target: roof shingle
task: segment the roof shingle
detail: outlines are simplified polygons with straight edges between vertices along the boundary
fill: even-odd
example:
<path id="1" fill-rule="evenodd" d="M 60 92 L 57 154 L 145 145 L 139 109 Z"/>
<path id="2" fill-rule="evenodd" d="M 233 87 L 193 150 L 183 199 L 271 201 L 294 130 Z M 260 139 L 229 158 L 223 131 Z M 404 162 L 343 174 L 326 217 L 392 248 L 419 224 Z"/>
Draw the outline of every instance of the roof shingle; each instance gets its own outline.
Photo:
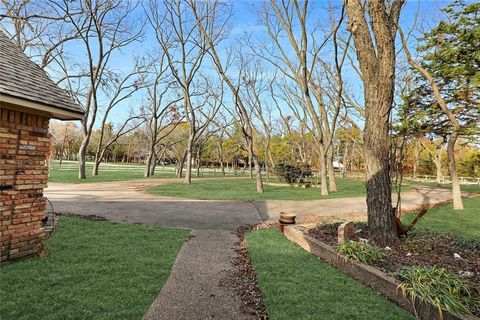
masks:
<path id="1" fill-rule="evenodd" d="M 0 30 L 0 95 L 7 95 L 26 100 L 35 102 L 59 109 L 71 112 L 78 113 L 79 117 L 84 114 L 84 110 L 65 92 L 56 85 L 39 66 L 29 59 L 19 47 L 14 43 Z"/>

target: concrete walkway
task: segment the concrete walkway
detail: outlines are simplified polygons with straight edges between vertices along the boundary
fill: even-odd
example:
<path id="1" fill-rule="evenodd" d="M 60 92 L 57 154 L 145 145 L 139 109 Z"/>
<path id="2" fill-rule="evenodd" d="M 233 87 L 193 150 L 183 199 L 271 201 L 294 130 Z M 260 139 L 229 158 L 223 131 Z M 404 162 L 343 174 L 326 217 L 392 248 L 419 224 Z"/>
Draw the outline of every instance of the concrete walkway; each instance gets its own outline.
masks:
<path id="1" fill-rule="evenodd" d="M 233 247 L 238 238 L 230 231 L 193 230 L 191 234 L 192 238 L 185 243 L 177 257 L 174 267 L 168 279 L 157 298 L 143 318 L 149 320 L 180 319 L 255 319 L 241 311 L 241 299 L 220 285 L 221 281 L 227 276 L 227 272 L 232 268 L 231 260 L 235 254 Z"/>
<path id="2" fill-rule="evenodd" d="M 181 181 L 176 179 L 153 179 L 89 184 L 62 184 L 50 183 L 44 194 L 51 200 L 56 211 L 66 213 L 99 215 L 118 222 L 151 224 L 192 229 L 191 238 L 186 242 L 178 255 L 171 274 L 157 298 L 145 315 L 145 319 L 247 319 L 251 317 L 242 312 L 240 298 L 221 286 L 220 282 L 233 267 L 231 261 L 235 257 L 234 244 L 239 238 L 231 231 L 242 225 L 260 223 L 264 220 L 277 220 L 280 211 L 294 212 L 300 217 L 309 215 L 332 216 L 343 216 L 351 214 L 366 214 L 366 206 L 364 197 L 309 201 L 206 201 L 154 196 L 143 192 L 150 186 Z M 423 205 L 430 205 L 450 200 L 451 196 L 448 190 L 423 187 L 403 194 L 402 209 L 413 209 Z"/>

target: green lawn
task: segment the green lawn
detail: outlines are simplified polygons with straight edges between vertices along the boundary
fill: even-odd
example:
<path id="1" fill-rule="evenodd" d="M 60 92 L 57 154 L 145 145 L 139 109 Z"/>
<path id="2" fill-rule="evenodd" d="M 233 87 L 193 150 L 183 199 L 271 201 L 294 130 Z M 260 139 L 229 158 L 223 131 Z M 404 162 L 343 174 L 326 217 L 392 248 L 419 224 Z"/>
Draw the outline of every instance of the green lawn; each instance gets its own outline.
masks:
<path id="1" fill-rule="evenodd" d="M 62 170 L 59 170 L 58 161 L 50 161 L 49 166 L 49 182 L 62 183 L 93 183 L 98 182 L 121 181 L 136 179 L 149 179 L 144 177 L 144 166 L 137 164 L 117 164 L 107 163 L 100 165 L 99 176 L 92 176 L 93 163 L 87 162 L 86 168 L 87 179 L 78 179 L 78 166 L 77 162 L 69 161 L 64 164 Z M 174 166 L 170 165 L 165 167 L 165 172 L 160 165 L 157 167 L 155 175 L 149 178 L 175 178 L 175 171 Z M 200 173 L 200 178 L 207 178 L 211 177 L 224 178 L 233 177 L 227 175 L 225 176 L 221 175 L 218 168 L 215 175 L 210 168 L 204 168 L 204 171 Z M 196 177 L 196 172 L 195 169 L 192 173 L 194 180 Z"/>
<path id="2" fill-rule="evenodd" d="M 465 192 L 474 193 L 480 193 L 480 185 L 475 185 L 471 184 L 469 185 L 460 185 L 460 187 L 461 191 Z M 443 184 L 438 187 L 442 188 L 449 189 L 451 190 L 451 184 Z"/>
<path id="3" fill-rule="evenodd" d="M 249 201 L 256 200 L 314 200 L 331 198 L 352 197 L 365 195 L 365 188 L 362 180 L 336 179 L 339 192 L 332 193 L 327 197 L 320 196 L 320 188 L 306 188 L 308 189 L 290 187 L 274 186 L 264 185 L 265 193 L 261 194 L 256 192 L 255 181 L 250 179 L 234 179 L 222 178 L 224 179 L 203 181 L 199 180 L 193 181 L 191 185 L 186 185 L 182 183 L 155 186 L 148 190 L 152 194 L 167 196 L 207 200 L 245 200 Z"/>
<path id="4" fill-rule="evenodd" d="M 174 263 L 176 256 L 188 234 L 187 230 L 98 222 L 77 218 L 61 217 L 59 231 L 47 242 L 52 251 L 46 262 L 41 258 L 25 260 L 0 268 L 0 319 L 33 319 L 140 319 L 158 294 L 167 278 Z"/>
<path id="5" fill-rule="evenodd" d="M 453 207 L 451 203 L 432 208 L 428 212 L 416 225 L 415 228 L 419 230 L 431 231 L 441 233 L 451 233 L 455 235 L 470 238 L 476 238 L 480 239 L 480 198 L 463 198 L 464 210 L 453 210 Z M 409 214 L 402 219 L 407 225 L 415 216 L 415 214 Z"/>
<path id="6" fill-rule="evenodd" d="M 276 228 L 251 232 L 246 235 L 246 239 L 251 257 L 256 270 L 257 278 L 270 319 L 313 319 L 332 320 L 355 319 L 361 320 L 368 319 L 396 320 L 405 319 L 415 319 L 409 313 L 386 299 L 369 288 L 361 284 L 290 242 Z"/>
<path id="7" fill-rule="evenodd" d="M 470 184 L 466 185 L 464 184 L 459 186 L 462 192 L 479 193 L 480 193 L 480 185 L 476 184 Z M 435 183 L 417 182 L 409 180 L 407 181 L 412 184 L 423 185 L 432 187 L 436 187 L 446 189 L 450 189 L 451 191 L 451 184 L 444 184 L 438 185 Z"/>
<path id="8" fill-rule="evenodd" d="M 100 171 L 98 176 L 91 176 L 91 170 L 87 170 L 87 179 L 78 179 L 78 170 L 60 170 L 51 168 L 49 174 L 49 182 L 64 183 L 92 183 L 97 182 L 120 181 L 136 179 L 145 179 L 143 172 L 139 171 L 129 170 L 107 171 Z M 175 176 L 173 172 L 162 172 L 159 169 L 152 178 L 174 178 Z"/>

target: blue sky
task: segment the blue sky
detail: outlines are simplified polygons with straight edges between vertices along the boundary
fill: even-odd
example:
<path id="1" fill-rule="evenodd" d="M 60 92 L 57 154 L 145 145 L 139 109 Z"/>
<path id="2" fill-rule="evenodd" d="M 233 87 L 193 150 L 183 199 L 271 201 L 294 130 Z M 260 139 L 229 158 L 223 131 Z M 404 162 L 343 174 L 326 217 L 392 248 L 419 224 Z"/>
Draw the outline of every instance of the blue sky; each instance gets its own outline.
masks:
<path id="1" fill-rule="evenodd" d="M 260 41 L 267 39 L 264 28 L 257 23 L 257 18 L 252 6 L 262 5 L 262 1 L 233 1 L 233 16 L 230 21 L 231 32 L 229 38 L 223 43 L 223 47 L 232 46 L 236 46 L 237 50 L 244 50 L 239 43 L 241 38 L 244 33 L 250 33 Z M 407 1 L 402 13 L 400 23 L 406 32 L 410 29 L 418 11 L 419 19 L 417 22 L 417 28 L 424 30 L 431 28 L 440 19 L 441 15 L 440 9 L 452 1 L 431 1 Z M 136 43 L 127 48 L 124 48 L 121 53 L 115 55 L 112 60 L 112 67 L 118 70 L 129 71 L 133 66 L 133 57 L 152 50 L 157 46 L 153 31 L 148 24 L 145 27 L 145 36 L 142 43 Z M 312 24 L 319 22 L 321 23 L 327 21 L 328 17 L 327 9 L 332 3 L 336 6 L 341 6 L 342 1 L 311 1 L 313 8 L 309 18 Z M 113 123 L 119 122 L 126 117 L 129 107 L 138 105 L 142 103 L 142 95 L 138 94 L 118 108 L 113 114 L 111 118 Z M 346 67 L 344 77 L 348 81 L 352 91 L 360 100 L 362 96 L 362 88 L 361 83 L 357 76 L 350 70 Z M 69 50 L 74 60 L 80 61 L 85 58 L 84 53 L 75 45 L 70 45 Z M 135 12 L 139 22 L 143 19 L 143 10 L 140 5 Z M 220 49 L 221 54 L 224 52 Z"/>
<path id="2" fill-rule="evenodd" d="M 251 6 L 256 6 L 261 5 L 261 1 L 235 1 L 233 4 L 233 10 L 234 14 L 230 21 L 231 32 L 229 38 L 223 44 L 224 46 L 235 45 L 243 35 L 245 33 L 250 33 L 259 38 L 267 39 L 264 28 L 258 24 L 256 14 Z M 440 8 L 445 6 L 452 1 L 427 1 L 407 1 L 402 13 L 400 22 L 404 30 L 410 29 L 418 12 L 417 27 L 423 30 L 431 28 L 438 20 L 441 16 Z M 136 54 L 141 54 L 143 50 L 154 47 L 155 43 L 153 32 L 147 24 L 145 35 L 145 42 L 140 46 L 136 46 L 124 51 L 124 55 L 118 57 L 113 63 L 121 67 L 126 69 L 130 56 Z M 327 8 L 332 3 L 337 6 L 341 5 L 342 1 L 313 1 L 314 8 L 311 13 L 310 20 L 313 23 L 324 20 L 328 18 Z M 362 95 L 362 88 L 361 83 L 357 76 L 347 71 L 344 76 L 351 84 L 356 96 L 361 99 Z M 118 112 L 111 120 L 118 121 L 123 117 L 122 112 Z"/>

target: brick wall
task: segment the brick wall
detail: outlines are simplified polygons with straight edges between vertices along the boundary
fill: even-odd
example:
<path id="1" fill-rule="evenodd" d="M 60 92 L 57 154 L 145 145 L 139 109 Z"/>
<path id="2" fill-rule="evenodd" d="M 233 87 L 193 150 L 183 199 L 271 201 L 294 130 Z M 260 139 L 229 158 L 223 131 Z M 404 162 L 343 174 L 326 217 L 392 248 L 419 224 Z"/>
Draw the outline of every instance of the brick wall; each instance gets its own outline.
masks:
<path id="1" fill-rule="evenodd" d="M 43 196 L 43 189 L 47 186 L 48 172 L 48 165 L 46 160 L 50 149 L 50 141 L 48 131 L 49 118 L 28 113 L 0 107 L 0 245 L 0 265 L 9 260 L 14 260 L 38 253 L 41 248 L 41 243 L 45 236 L 43 229 L 42 221 L 45 217 L 46 203 L 38 200 L 31 207 L 34 200 Z"/>

